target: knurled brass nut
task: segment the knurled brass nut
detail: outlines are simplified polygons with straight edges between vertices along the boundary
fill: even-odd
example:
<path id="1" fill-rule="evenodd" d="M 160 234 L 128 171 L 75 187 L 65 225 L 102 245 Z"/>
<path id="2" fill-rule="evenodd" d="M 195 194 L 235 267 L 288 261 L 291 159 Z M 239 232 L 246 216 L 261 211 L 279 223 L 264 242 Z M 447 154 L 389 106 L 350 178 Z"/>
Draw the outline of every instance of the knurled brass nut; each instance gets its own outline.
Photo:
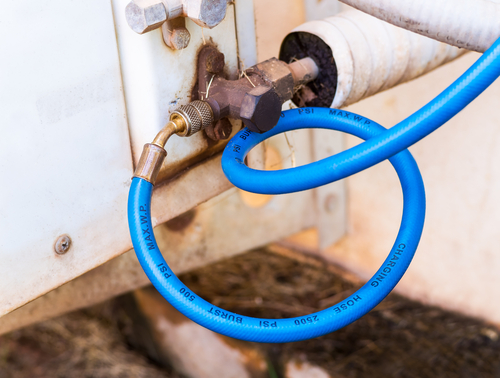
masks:
<path id="1" fill-rule="evenodd" d="M 186 105 L 184 105 L 175 110 L 171 115 L 171 119 L 178 117 L 182 118 L 185 121 L 186 127 L 185 131 L 176 135 L 188 137 L 212 125 L 214 118 L 213 111 L 210 105 L 204 101 L 196 100 Z"/>

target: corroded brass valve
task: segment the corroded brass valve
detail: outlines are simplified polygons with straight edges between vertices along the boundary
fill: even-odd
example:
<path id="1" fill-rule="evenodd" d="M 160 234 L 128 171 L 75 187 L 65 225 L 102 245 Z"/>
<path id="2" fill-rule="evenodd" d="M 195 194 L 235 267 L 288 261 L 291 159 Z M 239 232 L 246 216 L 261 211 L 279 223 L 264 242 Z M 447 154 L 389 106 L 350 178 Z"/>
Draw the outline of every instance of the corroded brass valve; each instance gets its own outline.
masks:
<path id="1" fill-rule="evenodd" d="M 212 108 L 215 122 L 229 118 L 242 120 L 246 127 L 252 131 L 259 133 L 266 132 L 276 125 L 280 117 L 282 104 L 292 98 L 296 90 L 306 83 L 314 80 L 318 74 L 318 68 L 315 62 L 310 58 L 305 58 L 288 64 L 275 58 L 270 59 L 251 67 L 244 71 L 238 80 L 229 80 L 224 77 L 224 55 L 213 46 L 207 45 L 200 51 L 198 63 L 198 98 L 209 103 Z M 219 127 L 220 123 L 207 128 L 207 135 L 213 139 L 226 139 L 230 133 L 218 133 L 211 129 Z"/>
<path id="2" fill-rule="evenodd" d="M 276 125 L 280 117 L 282 104 L 291 98 L 298 87 L 304 83 L 314 80 L 318 73 L 318 69 L 313 59 L 307 58 L 289 64 L 273 58 L 247 69 L 239 80 L 228 80 L 222 76 L 224 65 L 224 55 L 212 46 L 206 46 L 200 51 L 198 65 L 198 90 L 194 94 L 198 99 L 180 107 L 171 113 L 169 122 L 158 134 L 152 142 L 145 145 L 134 175 L 154 184 L 167 154 L 164 147 L 169 138 L 175 134 L 188 137 L 204 129 L 208 137 L 216 140 L 227 139 L 231 133 L 231 125 L 227 119 L 229 118 L 242 120 L 247 128 L 258 133 L 266 132 Z"/>

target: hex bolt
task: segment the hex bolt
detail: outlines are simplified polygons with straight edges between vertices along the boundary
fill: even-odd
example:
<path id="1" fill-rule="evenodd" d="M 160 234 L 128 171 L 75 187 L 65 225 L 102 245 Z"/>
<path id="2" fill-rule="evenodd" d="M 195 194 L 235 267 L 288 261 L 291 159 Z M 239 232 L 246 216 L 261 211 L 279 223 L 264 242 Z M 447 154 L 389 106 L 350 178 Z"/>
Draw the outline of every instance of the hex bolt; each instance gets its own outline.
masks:
<path id="1" fill-rule="evenodd" d="M 56 253 L 61 255 L 67 253 L 71 246 L 71 238 L 67 235 L 62 235 L 60 236 L 59 236 L 55 243 L 54 248 L 54 249 Z"/>
<path id="2" fill-rule="evenodd" d="M 165 44 L 174 50 L 181 50 L 189 46 L 190 38 L 190 33 L 185 26 L 185 19 L 180 17 L 176 19 L 166 21 L 162 26 L 162 33 Z"/>
<path id="3" fill-rule="evenodd" d="M 197 24 L 202 27 L 211 29 L 220 24 L 225 18 L 228 0 L 185 0 L 186 11 L 186 15 Z"/>
<path id="4" fill-rule="evenodd" d="M 142 34 L 158 28 L 168 19 L 167 11 L 162 1 L 146 0 L 134 0 L 126 6 L 125 13 L 127 21 L 132 30 L 139 34 Z"/>
<path id="5" fill-rule="evenodd" d="M 246 127 L 252 131 L 260 133 L 266 132 L 272 128 L 278 123 L 281 113 L 281 99 L 273 88 L 266 86 L 257 86 L 245 94 L 241 105 L 240 116 Z"/>

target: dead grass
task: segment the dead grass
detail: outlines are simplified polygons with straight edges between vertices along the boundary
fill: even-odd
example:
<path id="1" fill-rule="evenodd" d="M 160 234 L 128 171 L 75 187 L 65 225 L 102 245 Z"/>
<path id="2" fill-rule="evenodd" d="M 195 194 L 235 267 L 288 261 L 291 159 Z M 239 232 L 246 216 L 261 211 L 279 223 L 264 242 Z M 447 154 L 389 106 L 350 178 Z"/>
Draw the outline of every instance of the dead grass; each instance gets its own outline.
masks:
<path id="1" fill-rule="evenodd" d="M 378 378 L 397 377 L 442 377 L 451 378 L 500 377 L 500 347 L 499 332 L 495 327 L 480 321 L 434 307 L 425 306 L 397 295 L 392 294 L 370 313 L 347 327 L 325 336 L 301 342 L 262 346 L 274 361 L 279 370 L 290 359 L 305 360 L 322 367 L 334 377 Z M 347 297 L 362 285 L 354 279 L 346 280 L 347 275 L 320 260 L 298 261 L 262 249 L 183 275 L 182 281 L 201 297 L 228 310 L 249 316 L 279 318 L 303 315 L 326 308 Z"/>
<path id="2" fill-rule="evenodd" d="M 88 311 L 80 311 L 52 320 L 40 323 L 0 337 L 0 378 L 126 378 L 130 377 L 139 378 L 153 378 L 178 377 L 151 363 L 145 355 L 129 348 L 118 326 L 118 320 L 113 313 L 117 308 L 111 302 Z"/>

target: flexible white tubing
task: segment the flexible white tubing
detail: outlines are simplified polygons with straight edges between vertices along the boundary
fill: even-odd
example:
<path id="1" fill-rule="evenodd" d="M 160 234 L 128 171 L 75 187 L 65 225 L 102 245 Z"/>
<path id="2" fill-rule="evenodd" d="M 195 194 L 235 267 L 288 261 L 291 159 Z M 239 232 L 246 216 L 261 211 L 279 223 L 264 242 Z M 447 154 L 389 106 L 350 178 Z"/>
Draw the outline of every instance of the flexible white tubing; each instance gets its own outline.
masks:
<path id="1" fill-rule="evenodd" d="M 448 44 L 474 51 L 483 52 L 492 45 L 494 41 L 500 37 L 500 7 L 499 0 L 340 0 L 340 1 L 366 13 L 397 26 Z"/>
<path id="2" fill-rule="evenodd" d="M 369 96 L 420 76 L 451 60 L 463 54 L 466 50 L 450 46 L 394 26 L 356 10 L 349 10 L 324 20 L 307 22 L 297 28 L 292 32 L 308 32 L 321 38 L 332 50 L 338 76 L 336 93 L 331 106 L 337 108 L 351 104 Z"/>

